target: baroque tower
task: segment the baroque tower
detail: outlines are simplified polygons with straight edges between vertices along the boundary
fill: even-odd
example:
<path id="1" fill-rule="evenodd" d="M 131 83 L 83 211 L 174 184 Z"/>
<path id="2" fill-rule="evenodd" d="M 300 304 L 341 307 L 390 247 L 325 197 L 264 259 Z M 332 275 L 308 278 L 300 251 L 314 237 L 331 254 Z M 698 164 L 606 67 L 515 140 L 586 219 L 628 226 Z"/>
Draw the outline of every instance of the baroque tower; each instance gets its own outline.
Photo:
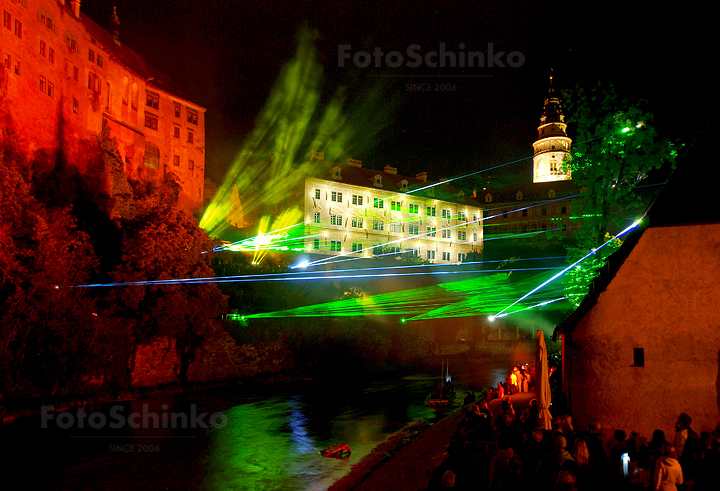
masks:
<path id="1" fill-rule="evenodd" d="M 549 93 L 544 102 L 544 106 L 538 129 L 538 138 L 533 144 L 534 151 L 533 164 L 533 183 L 566 180 L 571 180 L 571 169 L 563 170 L 563 163 L 569 160 L 572 140 L 567 136 L 565 123 L 560 101 L 552 86 L 552 78 L 551 74 Z"/>

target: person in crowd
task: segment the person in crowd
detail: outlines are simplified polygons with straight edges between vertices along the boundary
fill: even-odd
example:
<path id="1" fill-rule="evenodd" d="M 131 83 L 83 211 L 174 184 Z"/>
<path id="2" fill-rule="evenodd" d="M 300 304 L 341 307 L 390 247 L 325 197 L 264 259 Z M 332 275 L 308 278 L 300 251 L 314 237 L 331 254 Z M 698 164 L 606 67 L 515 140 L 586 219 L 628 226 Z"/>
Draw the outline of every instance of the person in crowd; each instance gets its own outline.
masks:
<path id="1" fill-rule="evenodd" d="M 502 426 L 502 421 L 504 416 L 509 416 L 511 420 L 515 420 L 516 416 L 512 402 L 508 399 L 502 400 L 501 407 L 502 409 L 500 414 L 496 417 L 494 422 L 496 427 Z"/>
<path id="2" fill-rule="evenodd" d="M 512 489 L 515 484 L 519 471 L 519 463 L 514 451 L 510 446 L 509 440 L 501 436 L 498 440 L 498 450 L 493 456 L 490 462 L 489 473 L 489 488 L 494 490 L 497 489 Z"/>
<path id="3" fill-rule="evenodd" d="M 661 448 L 662 455 L 657 462 L 654 477 L 654 483 L 653 487 L 654 491 L 677 491 L 677 485 L 683 484 L 683 478 L 682 469 L 677 459 L 676 450 L 671 443 L 667 442 Z"/>
<path id="4" fill-rule="evenodd" d="M 682 458 L 688 437 L 693 433 L 691 428 L 692 418 L 685 413 L 681 413 L 676 423 L 676 432 L 674 445 L 677 456 L 677 458 Z"/>
<path id="5" fill-rule="evenodd" d="M 530 372 L 529 372 L 524 368 L 520 370 L 520 380 L 522 380 L 522 382 L 521 387 L 523 392 L 528 392 L 530 389 Z"/>
<path id="6" fill-rule="evenodd" d="M 498 398 L 503 398 L 505 392 L 503 386 L 501 382 L 498 382 L 497 387 L 497 392 Z"/>
<path id="7" fill-rule="evenodd" d="M 559 472 L 570 462 L 574 462 L 572 455 L 566 450 L 567 442 L 563 436 L 556 436 L 555 441 L 555 447 L 554 451 L 545 455 L 540 463 L 535 476 L 537 481 L 541 488 L 550 489 L 556 483 Z"/>

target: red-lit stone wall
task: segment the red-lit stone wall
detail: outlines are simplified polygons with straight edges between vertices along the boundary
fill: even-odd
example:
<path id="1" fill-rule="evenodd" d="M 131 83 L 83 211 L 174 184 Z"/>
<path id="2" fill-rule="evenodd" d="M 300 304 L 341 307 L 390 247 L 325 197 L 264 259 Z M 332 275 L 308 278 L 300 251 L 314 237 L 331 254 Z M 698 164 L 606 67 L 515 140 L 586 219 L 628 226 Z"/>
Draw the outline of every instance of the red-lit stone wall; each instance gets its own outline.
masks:
<path id="1" fill-rule="evenodd" d="M 687 226 L 648 228 L 594 307 L 565 339 L 565 385 L 574 419 L 581 428 L 595 420 L 610 428 L 637 431 L 649 439 L 654 429 L 662 429 L 668 439 L 673 439 L 676 417 L 683 411 L 692 417 L 695 431 L 713 430 L 720 420 L 720 224 L 700 224 Z M 634 349 L 643 349 L 645 366 L 634 366 Z"/>
<path id="2" fill-rule="evenodd" d="M 205 110 L 182 97 L 174 84 L 121 42 L 84 15 L 76 17 L 69 5 L 57 0 L 9 0 L 2 3 L 3 24 L 0 28 L 0 140 L 12 137 L 31 160 L 43 154 L 52 155 L 61 149 L 68 161 L 83 170 L 88 140 L 96 139 L 104 124 L 109 126 L 124 160 L 126 173 L 130 178 L 156 180 L 171 172 L 177 176 L 182 186 L 181 206 L 188 211 L 194 211 L 202 206 L 204 182 Z M 159 156 L 156 168 L 146 165 L 146 141 L 157 147 Z"/>

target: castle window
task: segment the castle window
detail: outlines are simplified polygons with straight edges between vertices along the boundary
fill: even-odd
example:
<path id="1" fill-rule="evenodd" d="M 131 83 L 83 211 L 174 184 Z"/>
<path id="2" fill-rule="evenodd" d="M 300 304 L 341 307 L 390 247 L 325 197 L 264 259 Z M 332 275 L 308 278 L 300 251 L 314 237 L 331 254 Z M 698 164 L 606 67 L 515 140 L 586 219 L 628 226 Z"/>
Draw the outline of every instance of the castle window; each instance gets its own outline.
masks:
<path id="1" fill-rule="evenodd" d="M 175 104 L 174 106 L 175 116 L 176 118 L 180 118 L 181 107 L 179 104 Z"/>
<path id="2" fill-rule="evenodd" d="M 634 348 L 633 351 L 633 355 L 634 361 L 633 366 L 638 367 L 644 367 L 645 362 L 644 364 L 645 359 L 644 354 L 644 348 Z"/>
<path id="3" fill-rule="evenodd" d="M 5 11 L 3 13 L 3 25 L 6 29 L 11 30 L 11 23 L 12 25 L 11 19 L 11 15 L 9 12 Z"/>
<path id="4" fill-rule="evenodd" d="M 89 72 L 88 75 L 88 89 L 89 89 L 95 92 L 100 92 L 100 79 L 97 74 L 93 73 L 94 72 Z"/>
<path id="5" fill-rule="evenodd" d="M 22 22 L 16 19 L 14 25 L 15 29 L 14 30 L 15 35 L 20 39 L 22 39 Z"/>
<path id="6" fill-rule="evenodd" d="M 194 160 L 189 160 L 188 162 L 188 166 L 189 170 L 194 170 Z"/>
<path id="7" fill-rule="evenodd" d="M 198 113 L 195 112 L 188 109 L 187 112 L 187 120 L 189 123 L 197 125 L 198 123 Z"/>
<path id="8" fill-rule="evenodd" d="M 315 189 L 315 199 L 320 199 L 321 193 L 320 194 L 320 189 Z"/>
<path id="9" fill-rule="evenodd" d="M 14 70 L 15 75 L 20 75 L 21 62 L 18 60 L 15 61 L 13 72 Z"/>
<path id="10" fill-rule="evenodd" d="M 187 141 L 189 143 L 193 143 L 194 141 L 194 135 L 192 131 L 188 130 L 188 134 Z"/>
<path id="11" fill-rule="evenodd" d="M 419 213 L 419 204 L 415 204 L 411 203 L 409 205 L 409 213 L 415 213 L 415 214 Z"/>
<path id="12" fill-rule="evenodd" d="M 314 223 L 320 223 L 320 212 L 315 212 L 314 215 Z"/>
<path id="13" fill-rule="evenodd" d="M 42 40 L 40 40 L 39 54 L 43 57 L 47 56 L 46 55 L 46 43 Z"/>
<path id="14" fill-rule="evenodd" d="M 158 117 L 149 113 L 145 113 L 145 127 L 147 127 L 151 129 L 156 130 L 158 129 Z M 178 164 L 176 165 L 179 165 L 179 161 Z"/>
<path id="15" fill-rule="evenodd" d="M 4 57 L 3 65 L 5 69 L 6 69 L 10 70 L 11 64 L 11 58 L 10 54 L 6 53 Z"/>
<path id="16" fill-rule="evenodd" d="M 89 49 L 88 52 L 88 57 L 89 61 L 94 63 L 95 61 L 95 52 L 91 49 Z"/>
<path id="17" fill-rule="evenodd" d="M 180 166 L 180 157 L 178 155 L 174 155 L 173 158 L 173 165 L 178 166 Z"/>
<path id="18" fill-rule="evenodd" d="M 352 243 L 352 252 L 361 252 L 362 250 L 362 243 Z"/>
<path id="19" fill-rule="evenodd" d="M 51 47 L 49 47 L 48 50 L 48 59 L 51 64 L 53 64 L 54 63 L 55 53 L 54 49 Z"/>
<path id="20" fill-rule="evenodd" d="M 39 82 L 39 88 L 40 92 L 45 93 L 46 91 L 46 81 L 45 77 L 41 76 L 40 75 Z"/>
<path id="21" fill-rule="evenodd" d="M 151 142 L 147 141 L 145 142 L 144 165 L 147 167 L 155 169 L 159 169 L 159 163 L 160 153 L 158 147 Z"/>
<path id="22" fill-rule="evenodd" d="M 428 206 L 426 208 L 426 216 L 436 216 L 436 207 L 432 207 Z"/>
<path id="23" fill-rule="evenodd" d="M 376 208 L 382 208 L 384 207 L 383 200 L 384 199 L 378 198 L 374 198 L 373 203 L 373 207 Z"/>
<path id="24" fill-rule="evenodd" d="M 436 252 L 433 250 L 427 250 L 426 252 L 427 260 L 434 260 L 435 258 Z"/>
<path id="25" fill-rule="evenodd" d="M 320 247 L 320 240 L 318 239 L 314 239 L 313 244 L 313 249 L 318 250 Z"/>
<path id="26" fill-rule="evenodd" d="M 352 195 L 352 204 L 355 205 L 362 206 L 363 204 L 363 197 L 360 195 Z"/>
<path id="27" fill-rule="evenodd" d="M 176 138 L 180 138 L 180 128 L 178 125 L 174 125 L 173 130 L 173 137 Z"/>
<path id="28" fill-rule="evenodd" d="M 78 41 L 76 37 L 68 31 L 66 31 L 64 39 L 64 41 L 69 50 L 76 52 L 78 52 Z"/>
<path id="29" fill-rule="evenodd" d="M 157 94 L 150 92 L 146 92 L 146 105 L 151 107 L 155 109 L 159 109 L 159 97 Z"/>
<path id="30" fill-rule="evenodd" d="M 54 84 L 50 82 L 48 82 L 47 89 L 47 94 L 50 98 L 54 98 Z"/>
<path id="31" fill-rule="evenodd" d="M 74 114 L 78 114 L 79 110 L 79 103 L 77 99 L 73 98 L 72 103 L 72 111 Z"/>
<path id="32" fill-rule="evenodd" d="M 442 260 L 445 261 L 450 261 L 450 252 L 443 252 Z"/>

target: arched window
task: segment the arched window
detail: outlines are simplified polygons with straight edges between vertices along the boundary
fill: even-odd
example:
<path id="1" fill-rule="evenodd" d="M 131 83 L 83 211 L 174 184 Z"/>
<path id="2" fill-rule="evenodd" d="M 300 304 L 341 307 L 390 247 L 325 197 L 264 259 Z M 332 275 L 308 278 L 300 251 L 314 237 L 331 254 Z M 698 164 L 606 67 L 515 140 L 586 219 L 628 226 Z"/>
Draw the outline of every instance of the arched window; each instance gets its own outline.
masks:
<path id="1" fill-rule="evenodd" d="M 133 83 L 132 86 L 131 107 L 134 111 L 138 109 L 138 87 L 137 83 Z"/>
<path id="2" fill-rule="evenodd" d="M 129 96 L 129 81 L 127 76 L 124 76 L 123 78 L 122 85 L 123 83 L 122 92 L 122 102 L 123 106 L 128 104 Z"/>
<path id="3" fill-rule="evenodd" d="M 154 169 L 158 169 L 159 165 L 160 153 L 158 147 L 150 141 L 145 141 L 144 165 Z"/>

